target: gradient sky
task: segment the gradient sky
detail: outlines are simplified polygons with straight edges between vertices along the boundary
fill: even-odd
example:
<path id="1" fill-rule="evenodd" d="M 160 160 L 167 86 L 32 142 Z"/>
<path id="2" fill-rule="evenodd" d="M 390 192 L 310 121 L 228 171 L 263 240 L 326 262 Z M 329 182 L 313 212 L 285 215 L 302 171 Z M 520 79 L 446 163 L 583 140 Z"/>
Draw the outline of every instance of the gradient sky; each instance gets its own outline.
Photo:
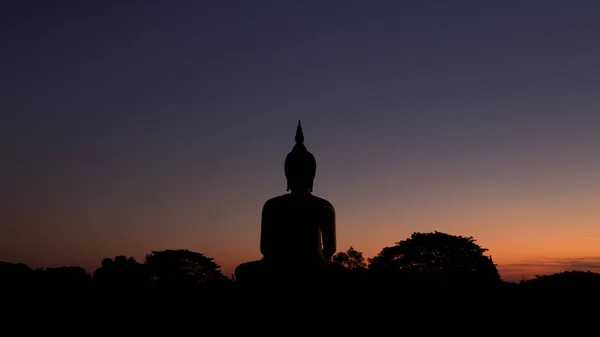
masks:
<path id="1" fill-rule="evenodd" d="M 504 279 L 515 280 L 538 273 L 573 269 L 600 270 L 600 69 L 600 3 L 596 1 L 354 1 L 7 1 L 0 3 L 0 109 L 1 115 L 0 260 L 26 263 L 33 267 L 79 265 L 93 271 L 104 257 L 128 255 L 140 260 L 152 250 L 184 248 L 212 256 L 229 276 L 238 263 L 259 258 L 260 212 L 266 199 L 285 193 L 284 158 L 293 146 L 297 119 L 302 119 L 307 147 L 318 161 L 314 193 L 331 201 L 336 206 L 339 250 L 353 246 L 368 258 L 414 232 L 438 231 L 475 237 L 480 245 L 489 249 Z"/>

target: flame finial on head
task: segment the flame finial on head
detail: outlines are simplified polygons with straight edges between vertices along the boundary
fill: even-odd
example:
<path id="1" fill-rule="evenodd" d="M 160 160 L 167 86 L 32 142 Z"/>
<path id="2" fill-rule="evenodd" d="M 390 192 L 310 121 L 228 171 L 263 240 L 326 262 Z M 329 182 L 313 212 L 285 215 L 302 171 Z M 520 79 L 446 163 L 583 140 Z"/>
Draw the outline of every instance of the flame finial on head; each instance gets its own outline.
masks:
<path id="1" fill-rule="evenodd" d="M 304 138 L 301 123 L 300 119 L 299 118 L 298 123 L 295 138 L 296 145 L 297 144 L 301 144 L 302 146 L 304 142 Z"/>

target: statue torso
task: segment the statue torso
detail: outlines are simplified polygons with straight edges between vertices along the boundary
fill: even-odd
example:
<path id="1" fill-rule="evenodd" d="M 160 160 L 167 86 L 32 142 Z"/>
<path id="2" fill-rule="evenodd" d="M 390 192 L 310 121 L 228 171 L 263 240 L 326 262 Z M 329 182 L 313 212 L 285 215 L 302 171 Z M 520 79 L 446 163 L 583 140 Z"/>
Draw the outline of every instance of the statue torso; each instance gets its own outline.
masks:
<path id="1" fill-rule="evenodd" d="M 321 232 L 322 226 L 327 226 L 330 216 L 333 211 L 333 206 L 326 200 L 309 194 L 303 195 L 286 194 L 269 200 L 265 203 L 263 216 L 264 226 L 263 230 L 268 230 L 270 241 L 274 243 L 272 254 L 265 259 L 303 262 L 324 261 L 322 247 Z"/>

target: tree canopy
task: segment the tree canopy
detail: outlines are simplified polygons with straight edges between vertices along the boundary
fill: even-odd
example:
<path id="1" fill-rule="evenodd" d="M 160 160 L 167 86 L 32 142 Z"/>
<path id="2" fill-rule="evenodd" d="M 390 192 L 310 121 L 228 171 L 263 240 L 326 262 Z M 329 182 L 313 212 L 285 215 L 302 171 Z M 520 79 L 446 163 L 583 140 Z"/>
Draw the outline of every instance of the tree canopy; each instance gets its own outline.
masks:
<path id="1" fill-rule="evenodd" d="M 332 258 L 332 262 L 337 265 L 351 270 L 360 269 L 366 269 L 367 265 L 362 253 L 356 250 L 352 246 L 345 252 L 339 252 L 335 254 Z"/>
<path id="2" fill-rule="evenodd" d="M 104 288 L 119 289 L 117 288 L 125 289 L 140 288 L 148 284 L 148 277 L 145 266 L 139 263 L 133 258 L 120 255 L 115 257 L 114 259 L 108 258 L 104 258 L 101 262 L 101 267 L 94 272 L 93 276 L 97 286 Z"/>
<path id="3" fill-rule="evenodd" d="M 479 246 L 472 237 L 455 236 L 436 231 L 432 233 L 413 233 L 409 239 L 398 242 L 393 247 L 386 247 L 377 255 L 369 260 L 369 269 L 388 271 L 394 270 L 414 274 L 435 274 L 476 275 L 500 281 L 500 277 L 497 269 L 491 258 L 483 254 L 488 250 Z"/>
<path id="4" fill-rule="evenodd" d="M 206 257 L 204 254 L 187 250 L 166 250 L 162 251 L 152 251 L 152 253 L 146 256 L 145 263 L 151 278 L 161 286 L 199 286 L 227 280 L 220 270 L 220 266 L 215 263 L 212 258 Z"/>

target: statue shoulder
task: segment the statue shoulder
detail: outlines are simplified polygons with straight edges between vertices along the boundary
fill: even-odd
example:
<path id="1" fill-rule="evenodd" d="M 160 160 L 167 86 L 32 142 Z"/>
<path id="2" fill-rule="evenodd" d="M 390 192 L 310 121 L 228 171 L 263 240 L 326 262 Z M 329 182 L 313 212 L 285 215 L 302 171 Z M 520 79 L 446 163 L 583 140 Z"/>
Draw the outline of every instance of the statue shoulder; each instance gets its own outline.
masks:
<path id="1" fill-rule="evenodd" d="M 284 203 L 285 203 L 288 196 L 289 195 L 279 195 L 281 196 L 274 197 L 270 199 L 265 202 L 263 208 L 266 209 L 276 208 L 280 206 Z"/>
<path id="2" fill-rule="evenodd" d="M 332 203 L 325 199 L 315 196 L 313 196 L 316 203 L 321 207 L 326 208 L 332 211 L 333 212 L 335 212 L 335 209 Z"/>

